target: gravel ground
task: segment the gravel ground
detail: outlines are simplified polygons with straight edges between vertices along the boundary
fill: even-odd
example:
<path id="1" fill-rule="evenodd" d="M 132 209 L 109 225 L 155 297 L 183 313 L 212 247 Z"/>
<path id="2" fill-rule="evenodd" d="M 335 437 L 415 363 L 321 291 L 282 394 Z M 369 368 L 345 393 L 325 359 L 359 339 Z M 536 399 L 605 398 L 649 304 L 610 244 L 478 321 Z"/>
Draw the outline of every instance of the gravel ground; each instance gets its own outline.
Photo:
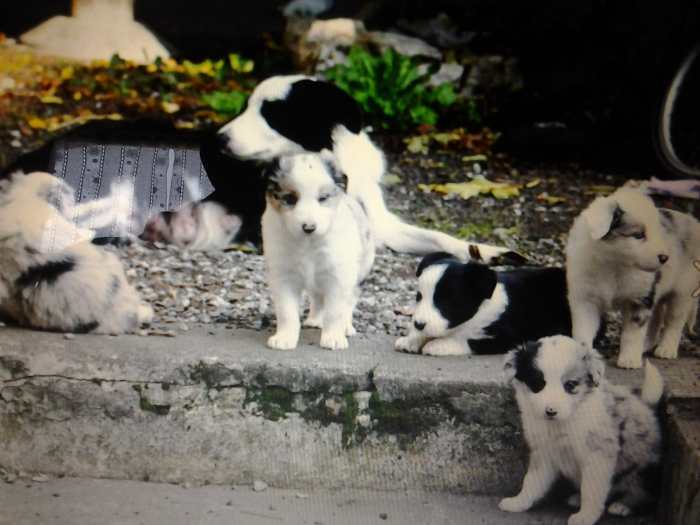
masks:
<path id="1" fill-rule="evenodd" d="M 424 193 L 417 188 L 418 183 L 452 182 L 464 180 L 471 172 L 456 152 L 440 152 L 426 156 L 403 153 L 390 155 L 390 184 L 386 189 L 387 202 L 393 210 L 411 222 L 477 241 L 508 245 L 527 255 L 534 264 L 562 266 L 566 234 L 573 219 L 589 201 L 627 180 L 617 175 L 595 172 L 573 165 L 522 165 L 515 167 L 503 157 L 496 157 L 486 175 L 493 179 L 505 179 L 523 184 L 539 180 L 537 187 L 523 189 L 519 197 L 504 200 L 479 196 L 466 201 Z M 118 250 L 128 268 L 128 274 L 144 298 L 154 306 L 156 317 L 154 328 L 146 333 L 161 335 L 175 335 L 194 326 L 223 324 L 231 328 L 266 329 L 274 325 L 274 310 L 265 280 L 263 255 L 238 251 L 216 252 L 189 252 L 165 245 L 145 245 L 139 242 Z M 363 286 L 355 315 L 355 326 L 360 333 L 381 332 L 400 336 L 408 327 L 416 288 L 414 274 L 419 258 L 383 250 L 377 254 L 375 266 Z M 620 319 L 612 316 L 603 350 L 609 350 L 617 339 Z M 692 213 L 698 211 L 694 202 L 667 199 L 658 203 Z M 558 205 L 547 205 L 535 198 L 543 192 L 566 199 Z M 694 346 L 692 341 L 685 339 L 683 348 L 688 349 Z"/>

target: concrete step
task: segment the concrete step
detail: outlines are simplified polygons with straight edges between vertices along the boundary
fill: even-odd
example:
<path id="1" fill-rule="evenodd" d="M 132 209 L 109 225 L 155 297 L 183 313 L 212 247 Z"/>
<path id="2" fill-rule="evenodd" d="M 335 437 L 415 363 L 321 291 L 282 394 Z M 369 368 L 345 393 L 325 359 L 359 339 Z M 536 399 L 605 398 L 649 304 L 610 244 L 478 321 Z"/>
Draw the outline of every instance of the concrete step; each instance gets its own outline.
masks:
<path id="1" fill-rule="evenodd" d="M 390 337 L 355 337 L 348 351 L 330 352 L 317 347 L 318 331 L 304 331 L 305 343 L 293 352 L 271 351 L 263 345 L 268 333 L 239 330 L 196 330 L 173 338 L 128 336 L 112 337 L 86 335 L 68 339 L 60 335 L 0 327 L 0 465 L 10 469 L 59 475 L 187 483 L 244 484 L 260 479 L 280 489 L 347 488 L 391 490 L 426 490 L 478 494 L 514 494 L 519 488 L 527 455 L 511 390 L 502 380 L 502 356 L 435 358 L 395 353 Z M 609 369 L 615 382 L 639 383 L 640 373 Z"/>
<path id="2" fill-rule="evenodd" d="M 460 496 L 440 493 L 411 491 L 389 492 L 348 489 L 337 491 L 322 489 L 309 492 L 268 488 L 257 493 L 248 486 L 212 486 L 189 488 L 165 484 L 122 481 L 79 479 L 65 478 L 39 483 L 21 480 L 0 487 L 0 525 L 171 525 L 269 525 L 275 523 L 293 525 L 360 525 L 364 524 L 439 525 L 564 525 L 571 509 L 548 505 L 520 514 L 508 514 L 497 509 L 498 497 Z M 656 522 L 650 516 L 622 520 L 609 518 L 601 521 L 600 525 L 651 525 Z"/>

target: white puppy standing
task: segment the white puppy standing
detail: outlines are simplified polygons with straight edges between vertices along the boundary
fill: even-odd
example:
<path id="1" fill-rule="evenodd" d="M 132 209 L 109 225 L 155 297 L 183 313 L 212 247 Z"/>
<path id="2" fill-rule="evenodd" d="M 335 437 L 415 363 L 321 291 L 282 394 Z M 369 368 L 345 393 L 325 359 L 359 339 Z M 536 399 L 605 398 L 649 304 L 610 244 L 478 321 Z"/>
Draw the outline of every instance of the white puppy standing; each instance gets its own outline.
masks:
<path id="1" fill-rule="evenodd" d="M 277 332 L 267 340 L 271 348 L 287 350 L 297 347 L 300 331 L 300 314 L 303 291 L 310 295 L 311 309 L 304 326 L 321 327 L 320 346 L 330 349 L 348 348 L 347 336 L 353 335 L 352 314 L 357 298 L 357 287 L 369 272 L 374 260 L 375 246 L 368 219 L 361 205 L 345 193 L 346 178 L 336 169 L 332 154 L 298 154 L 281 158 L 267 173 L 268 187 L 266 194 L 267 206 L 262 219 L 263 245 L 268 274 L 268 281 L 274 301 L 277 320 Z"/>
<path id="2" fill-rule="evenodd" d="M 691 295 L 698 282 L 698 274 L 692 262 L 700 256 L 700 224 L 691 216 L 670 210 L 656 208 L 652 200 L 637 189 L 621 188 L 609 196 L 596 199 L 574 222 L 566 247 L 567 277 L 574 338 L 591 346 L 602 315 L 613 308 L 620 308 L 623 313 L 623 325 L 617 366 L 624 368 L 641 368 L 643 352 L 656 346 L 655 355 L 661 358 L 676 358 L 684 326 L 688 324 L 692 329 L 697 311 L 697 299 Z"/>
<path id="3" fill-rule="evenodd" d="M 640 397 L 634 395 L 628 388 L 610 384 L 604 379 L 604 363 L 595 350 L 566 336 L 554 336 L 538 340 L 508 354 L 504 368 L 513 384 L 526 440 L 530 451 L 529 466 L 519 495 L 501 500 L 499 507 L 507 512 L 522 512 L 528 510 L 544 496 L 559 476 L 563 476 L 580 488 L 580 498 L 571 498 L 570 503 L 581 508 L 567 520 L 569 525 L 594 525 L 606 509 L 611 514 L 625 516 L 653 501 L 655 493 L 649 482 L 658 481 L 661 446 L 660 423 L 652 410 L 663 394 L 663 381 L 657 369 L 648 362 Z"/>

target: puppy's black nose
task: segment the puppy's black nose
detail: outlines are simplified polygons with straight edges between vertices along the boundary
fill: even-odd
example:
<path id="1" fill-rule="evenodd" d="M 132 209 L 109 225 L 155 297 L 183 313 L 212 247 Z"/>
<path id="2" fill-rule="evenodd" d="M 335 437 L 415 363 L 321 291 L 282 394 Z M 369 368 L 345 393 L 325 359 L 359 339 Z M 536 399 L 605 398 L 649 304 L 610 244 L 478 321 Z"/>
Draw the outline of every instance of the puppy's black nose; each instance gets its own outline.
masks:
<path id="1" fill-rule="evenodd" d="M 316 229 L 316 225 L 303 223 L 305 224 L 302 225 L 302 229 L 305 233 L 309 234 L 313 233 Z"/>
<path id="2" fill-rule="evenodd" d="M 547 407 L 545 411 L 546 414 L 548 418 L 553 418 L 557 415 L 557 411 L 555 409 L 548 407 Z"/>
<path id="3" fill-rule="evenodd" d="M 664 254 L 659 254 L 658 257 L 658 259 L 661 264 L 665 264 L 666 261 L 667 263 L 668 257 L 669 259 L 668 255 Z"/>
<path id="4" fill-rule="evenodd" d="M 424 322 L 414 321 L 414 327 L 418 330 L 420 331 L 424 329 L 426 325 L 426 323 Z"/>

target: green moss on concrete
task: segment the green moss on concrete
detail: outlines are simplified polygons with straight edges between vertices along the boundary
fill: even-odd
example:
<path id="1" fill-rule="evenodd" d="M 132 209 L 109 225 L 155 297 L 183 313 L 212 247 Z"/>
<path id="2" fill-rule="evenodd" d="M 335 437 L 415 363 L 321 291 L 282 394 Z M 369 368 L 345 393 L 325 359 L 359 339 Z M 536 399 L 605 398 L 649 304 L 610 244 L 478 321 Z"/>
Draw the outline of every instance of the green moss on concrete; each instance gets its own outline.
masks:
<path id="1" fill-rule="evenodd" d="M 260 388 L 248 388 L 246 391 L 246 398 L 243 405 L 248 407 L 251 403 L 255 403 L 258 409 L 264 417 L 273 421 L 277 421 L 285 417 L 289 413 L 296 412 L 293 406 L 294 394 L 286 388 L 278 386 L 267 386 Z"/>
<path id="2" fill-rule="evenodd" d="M 138 393 L 139 397 L 139 407 L 144 411 L 153 413 L 161 416 L 169 414 L 171 406 L 166 404 L 155 404 L 151 402 L 148 398 L 146 394 L 147 387 L 143 387 L 140 385 L 133 385 L 132 388 Z"/>

